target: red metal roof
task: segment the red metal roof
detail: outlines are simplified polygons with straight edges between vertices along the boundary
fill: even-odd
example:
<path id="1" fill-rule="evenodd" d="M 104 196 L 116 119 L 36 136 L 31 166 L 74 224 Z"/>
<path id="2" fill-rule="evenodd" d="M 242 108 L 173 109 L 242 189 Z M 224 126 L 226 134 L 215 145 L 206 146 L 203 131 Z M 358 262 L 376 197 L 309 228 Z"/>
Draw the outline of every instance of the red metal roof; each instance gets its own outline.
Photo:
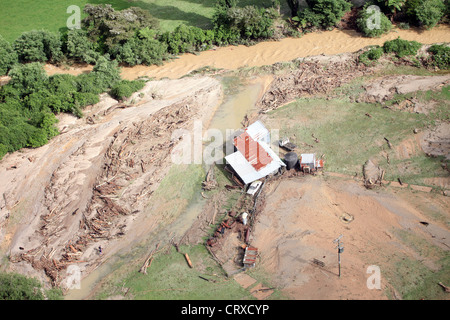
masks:
<path id="1" fill-rule="evenodd" d="M 258 142 L 252 139 L 250 135 L 246 131 L 239 136 L 234 138 L 234 144 L 238 150 L 253 167 L 257 171 L 263 168 L 274 160 L 272 158 Z"/>

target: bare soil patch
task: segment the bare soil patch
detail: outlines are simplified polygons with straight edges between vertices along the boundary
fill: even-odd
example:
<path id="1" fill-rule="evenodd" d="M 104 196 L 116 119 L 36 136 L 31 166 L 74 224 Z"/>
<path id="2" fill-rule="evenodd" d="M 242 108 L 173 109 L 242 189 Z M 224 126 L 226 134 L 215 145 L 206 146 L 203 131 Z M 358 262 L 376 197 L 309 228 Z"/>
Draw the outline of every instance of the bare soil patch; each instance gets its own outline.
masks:
<path id="1" fill-rule="evenodd" d="M 252 245 L 259 248 L 261 256 L 260 265 L 267 273 L 272 274 L 275 285 L 290 297 L 296 299 L 387 299 L 386 294 L 394 291 L 383 277 L 381 290 L 369 290 L 367 286 L 367 267 L 375 262 L 386 261 L 401 253 L 410 254 L 409 250 L 401 245 L 401 241 L 395 235 L 395 230 L 407 227 L 413 232 L 421 232 L 419 222 L 427 219 L 416 208 L 400 197 L 382 192 L 367 190 L 360 184 L 350 180 L 325 180 L 320 177 L 305 176 L 269 183 L 265 191 L 266 205 L 258 215 L 254 229 Z M 337 252 L 333 240 L 343 234 L 344 251 L 342 255 L 342 276 L 338 278 L 338 267 Z M 440 230 L 447 236 L 439 236 L 440 246 L 448 245 L 449 230 L 445 228 Z"/>
<path id="2" fill-rule="evenodd" d="M 424 76 L 402 75 L 400 76 L 392 76 L 384 77 L 380 79 L 376 79 L 364 85 L 365 92 L 361 95 L 360 100 L 366 102 L 380 102 L 380 103 L 393 98 L 395 94 L 405 94 L 418 91 L 436 90 L 450 83 L 450 75 L 436 76 Z M 415 101 L 405 100 L 403 108 L 412 108 L 414 112 L 427 112 L 420 110 L 427 106 L 420 105 Z"/>

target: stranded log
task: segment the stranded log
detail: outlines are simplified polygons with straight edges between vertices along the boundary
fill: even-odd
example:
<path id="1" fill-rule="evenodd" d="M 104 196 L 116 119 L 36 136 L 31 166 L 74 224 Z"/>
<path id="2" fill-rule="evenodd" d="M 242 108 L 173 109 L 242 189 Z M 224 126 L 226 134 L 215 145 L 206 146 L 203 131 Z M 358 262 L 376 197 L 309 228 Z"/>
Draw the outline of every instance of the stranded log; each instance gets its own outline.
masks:
<path id="1" fill-rule="evenodd" d="M 185 257 L 187 262 L 189 266 L 189 267 L 193 268 L 192 262 L 191 261 L 187 253 L 185 253 Z"/>

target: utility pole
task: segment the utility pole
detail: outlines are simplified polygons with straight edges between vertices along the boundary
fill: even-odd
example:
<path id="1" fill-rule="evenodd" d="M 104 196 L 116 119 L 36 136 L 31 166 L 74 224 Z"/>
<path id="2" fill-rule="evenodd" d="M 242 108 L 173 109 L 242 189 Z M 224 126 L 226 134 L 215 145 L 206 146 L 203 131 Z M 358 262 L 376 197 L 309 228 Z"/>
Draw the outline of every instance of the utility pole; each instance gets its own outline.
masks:
<path id="1" fill-rule="evenodd" d="M 333 241 L 333 243 L 337 243 L 337 247 L 334 249 L 338 249 L 338 259 L 339 273 L 339 277 L 341 277 L 341 253 L 342 253 L 344 249 L 343 244 L 341 241 L 341 238 L 344 236 L 342 235 L 341 235 Z"/>

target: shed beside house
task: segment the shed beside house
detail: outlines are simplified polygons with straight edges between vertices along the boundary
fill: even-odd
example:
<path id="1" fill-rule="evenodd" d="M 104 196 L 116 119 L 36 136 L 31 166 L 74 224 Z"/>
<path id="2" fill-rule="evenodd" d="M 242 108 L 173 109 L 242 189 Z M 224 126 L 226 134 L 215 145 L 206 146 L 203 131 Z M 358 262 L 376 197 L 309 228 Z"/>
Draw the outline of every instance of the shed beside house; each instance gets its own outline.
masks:
<path id="1" fill-rule="evenodd" d="M 303 172 L 307 172 L 309 173 L 315 171 L 319 168 L 323 168 L 323 160 L 321 159 L 316 159 L 316 155 L 314 154 L 301 154 L 300 161 L 300 167 Z"/>

